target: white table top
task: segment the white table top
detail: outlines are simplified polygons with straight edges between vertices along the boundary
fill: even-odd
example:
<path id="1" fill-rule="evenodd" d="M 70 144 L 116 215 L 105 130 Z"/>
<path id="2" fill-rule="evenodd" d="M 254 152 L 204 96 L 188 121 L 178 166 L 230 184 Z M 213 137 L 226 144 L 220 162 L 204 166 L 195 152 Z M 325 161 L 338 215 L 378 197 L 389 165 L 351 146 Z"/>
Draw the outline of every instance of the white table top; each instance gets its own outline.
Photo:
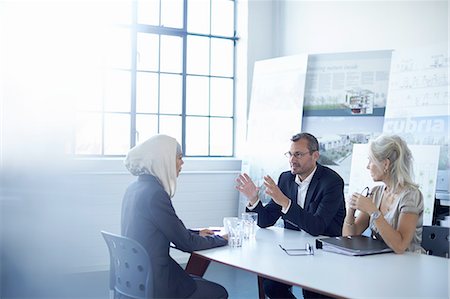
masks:
<path id="1" fill-rule="evenodd" d="M 255 273 L 265 277 L 273 278 L 294 285 L 303 287 L 336 297 L 361 298 L 449 298 L 449 278 L 450 268 L 449 259 L 412 253 L 398 254 L 391 253 L 357 257 L 347 256 L 316 249 L 314 256 L 288 256 L 284 251 L 280 249 L 279 244 L 286 248 L 304 248 L 306 241 L 315 247 L 315 237 L 303 232 L 274 227 L 264 229 L 257 229 L 256 240 L 245 241 L 241 248 L 232 248 L 228 246 L 194 252 L 210 260 Z"/>

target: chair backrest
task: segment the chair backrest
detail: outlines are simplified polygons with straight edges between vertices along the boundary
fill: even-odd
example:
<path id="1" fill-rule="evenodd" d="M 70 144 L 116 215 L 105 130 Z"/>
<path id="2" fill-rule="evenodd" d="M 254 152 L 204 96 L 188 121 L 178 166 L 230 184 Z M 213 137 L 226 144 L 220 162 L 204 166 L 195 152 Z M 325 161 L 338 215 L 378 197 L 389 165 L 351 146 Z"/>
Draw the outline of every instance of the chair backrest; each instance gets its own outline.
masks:
<path id="1" fill-rule="evenodd" d="M 110 289 L 113 290 L 115 295 L 118 293 L 132 298 L 141 299 L 153 298 L 153 279 L 150 264 L 150 260 L 147 252 L 143 246 L 133 239 L 103 231 L 101 232 L 108 246 L 110 257 Z"/>
<path id="2" fill-rule="evenodd" d="M 423 226 L 422 239 L 422 247 L 426 250 L 429 255 L 439 256 L 449 258 L 449 246 L 450 242 L 449 235 L 449 228 L 440 226 Z"/>

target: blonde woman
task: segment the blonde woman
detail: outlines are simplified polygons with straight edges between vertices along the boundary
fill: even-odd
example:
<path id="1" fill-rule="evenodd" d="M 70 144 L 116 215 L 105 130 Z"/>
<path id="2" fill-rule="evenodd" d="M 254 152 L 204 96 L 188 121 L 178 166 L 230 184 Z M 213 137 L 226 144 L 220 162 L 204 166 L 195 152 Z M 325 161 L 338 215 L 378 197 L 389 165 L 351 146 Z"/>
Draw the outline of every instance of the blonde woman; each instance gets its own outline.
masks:
<path id="1" fill-rule="evenodd" d="M 406 251 L 424 252 L 421 246 L 423 215 L 424 206 L 422 194 L 412 178 L 412 155 L 406 143 L 397 135 L 382 135 L 369 143 L 369 161 L 367 167 L 373 180 L 377 182 L 383 182 L 383 185 L 374 187 L 371 193 L 367 196 L 357 193 L 353 193 L 347 204 L 347 213 L 345 218 L 342 232 L 344 236 L 362 234 L 369 226 L 372 236 L 381 239 L 396 253 L 402 253 Z M 355 210 L 360 210 L 359 216 L 355 218 Z"/>
<path id="2" fill-rule="evenodd" d="M 152 298 L 227 298 L 228 294 L 224 287 L 218 284 L 199 277 L 194 277 L 185 272 L 169 255 L 170 243 L 174 244 L 180 250 L 188 252 L 222 246 L 227 244 L 227 240 L 220 236 L 215 236 L 214 232 L 206 229 L 199 232 L 192 231 L 187 229 L 177 215 L 172 204 L 171 199 L 175 194 L 177 178 L 181 170 L 183 163 L 181 147 L 175 139 L 166 135 L 157 135 L 131 149 L 126 157 L 125 164 L 130 173 L 138 177 L 136 181 L 130 184 L 123 198 L 122 209 L 122 234 L 137 241 L 142 244 L 149 254 L 152 268 L 154 292 Z"/>

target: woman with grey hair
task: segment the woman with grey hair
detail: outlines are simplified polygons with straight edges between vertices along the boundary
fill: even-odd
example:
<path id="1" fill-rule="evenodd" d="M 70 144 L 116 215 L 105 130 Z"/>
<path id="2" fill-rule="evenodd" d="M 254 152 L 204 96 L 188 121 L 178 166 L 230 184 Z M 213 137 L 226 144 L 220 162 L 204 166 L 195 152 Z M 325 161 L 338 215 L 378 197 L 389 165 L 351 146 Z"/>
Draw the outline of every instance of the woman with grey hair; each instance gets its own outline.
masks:
<path id="1" fill-rule="evenodd" d="M 125 160 L 125 165 L 130 173 L 138 177 L 136 181 L 130 184 L 123 198 L 121 228 L 122 234 L 139 242 L 147 250 L 151 264 L 153 284 L 153 298 L 227 298 L 228 294 L 224 287 L 216 283 L 208 281 L 202 278 L 189 275 L 169 254 L 170 244 L 174 244 L 177 249 L 186 252 L 211 248 L 226 245 L 227 241 L 224 237 L 215 235 L 213 231 L 206 229 L 198 231 L 188 230 L 177 215 L 171 201 L 176 189 L 176 182 L 183 164 L 181 147 L 175 139 L 166 135 L 156 135 L 131 149 Z"/>
<path id="2" fill-rule="evenodd" d="M 421 245 L 424 206 L 422 193 L 412 179 L 413 174 L 412 163 L 412 154 L 404 140 L 395 135 L 382 135 L 369 143 L 369 162 L 367 166 L 373 181 L 385 183 L 379 186 L 375 186 L 370 194 L 366 196 L 358 193 L 353 193 L 347 204 L 347 213 L 342 232 L 344 236 L 362 234 L 369 226 L 373 237 L 381 239 L 396 253 L 401 253 L 405 251 L 424 252 Z M 355 219 L 355 210 L 361 211 Z"/>

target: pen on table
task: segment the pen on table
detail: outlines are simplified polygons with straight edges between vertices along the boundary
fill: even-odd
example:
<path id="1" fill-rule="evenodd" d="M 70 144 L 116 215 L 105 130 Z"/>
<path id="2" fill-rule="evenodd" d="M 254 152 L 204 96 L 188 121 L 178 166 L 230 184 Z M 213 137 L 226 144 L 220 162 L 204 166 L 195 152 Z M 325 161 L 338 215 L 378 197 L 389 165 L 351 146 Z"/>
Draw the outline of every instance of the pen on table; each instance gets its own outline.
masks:
<path id="1" fill-rule="evenodd" d="M 207 229 L 214 232 L 220 232 L 221 230 L 222 229 L 214 228 L 215 229 L 205 228 Z M 190 231 L 198 233 L 203 229 L 190 229 Z"/>

